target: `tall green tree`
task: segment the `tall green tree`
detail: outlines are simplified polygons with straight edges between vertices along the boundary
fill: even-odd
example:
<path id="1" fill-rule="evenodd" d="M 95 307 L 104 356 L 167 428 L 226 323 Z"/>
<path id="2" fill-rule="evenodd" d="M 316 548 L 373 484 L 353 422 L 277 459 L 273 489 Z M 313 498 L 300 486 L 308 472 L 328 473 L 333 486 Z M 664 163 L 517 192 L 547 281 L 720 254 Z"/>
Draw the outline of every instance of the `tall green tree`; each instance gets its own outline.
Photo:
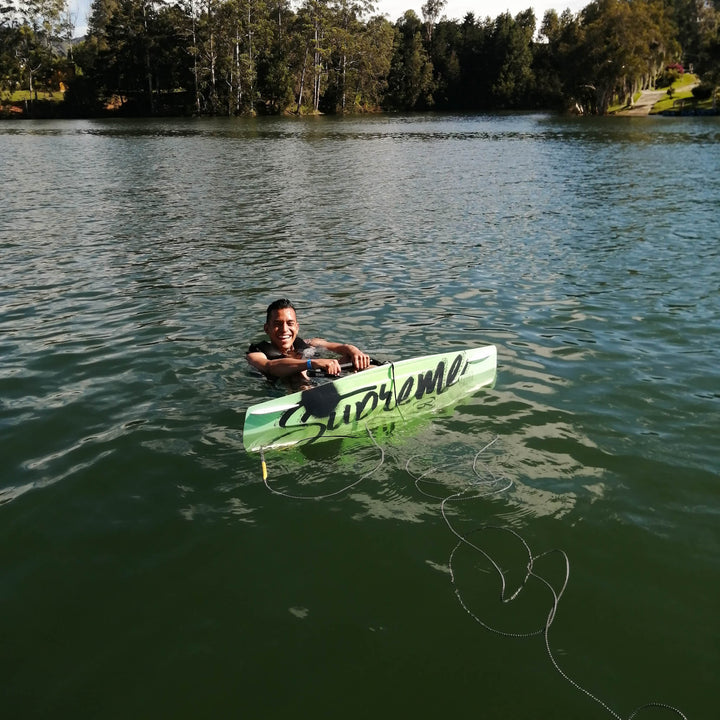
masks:
<path id="1" fill-rule="evenodd" d="M 105 38 L 106 29 L 111 17 L 117 9 L 119 4 L 119 0 L 93 0 L 88 17 L 88 33 L 98 39 Z"/>
<path id="2" fill-rule="evenodd" d="M 495 77 L 491 89 L 493 105 L 498 108 L 515 108 L 522 107 L 530 93 L 534 77 L 532 67 L 532 40 L 535 33 L 535 17 L 532 9 L 518 14 L 514 19 L 509 13 L 500 14 L 496 19 L 492 35 L 492 59 Z"/>
<path id="3" fill-rule="evenodd" d="M 494 69 L 492 57 L 493 35 L 494 22 L 488 18 L 480 22 L 470 13 L 465 16 L 462 26 L 459 55 L 460 69 L 459 95 L 461 109 L 480 109 L 485 110 L 491 108 L 491 88 L 494 76 Z"/>
<path id="4" fill-rule="evenodd" d="M 58 40 L 69 39 L 72 29 L 68 8 L 66 0 L 19 0 L 15 3 L 16 17 L 20 19 L 19 24 L 29 26 L 43 44 L 49 45 Z"/>
<path id="5" fill-rule="evenodd" d="M 128 98 L 132 100 L 135 112 L 154 114 L 160 110 L 159 104 L 163 96 L 172 91 L 191 87 L 190 56 L 186 48 L 187 28 L 187 17 L 179 7 L 159 4 L 151 0 L 118 0 L 118 4 L 111 13 L 102 32 L 102 42 L 98 46 L 98 56 L 95 69 L 100 90 L 105 96 L 119 96 L 123 102 Z"/>
<path id="6" fill-rule="evenodd" d="M 297 98 L 296 111 L 300 112 L 303 106 L 309 107 L 312 113 L 320 112 L 320 105 L 328 73 L 328 61 L 331 48 L 330 42 L 331 14 L 328 0 L 304 0 L 297 13 L 296 28 L 297 45 L 302 59 L 298 65 Z"/>
<path id="7" fill-rule="evenodd" d="M 388 79 L 388 88 L 386 100 L 391 108 L 406 110 L 425 109 L 433 105 L 433 66 L 422 39 L 422 23 L 413 11 L 409 10 L 396 22 L 392 64 Z"/>
<path id="8" fill-rule="evenodd" d="M 66 79 L 67 65 L 64 54 L 72 29 L 66 0 L 0 0 L 0 39 L 2 43 L 0 54 L 0 82 L 5 89 L 23 88 L 36 97 L 38 91 L 56 90 L 62 78 Z"/>
<path id="9" fill-rule="evenodd" d="M 561 77 L 562 69 L 558 55 L 555 51 L 557 40 L 561 33 L 561 20 L 556 10 L 550 8 L 544 15 L 538 34 L 538 40 L 534 46 L 533 67 L 535 82 L 534 102 L 538 105 L 550 108 L 563 106 L 563 98 Z"/>
<path id="10" fill-rule="evenodd" d="M 582 110 L 579 99 L 588 95 L 587 74 L 583 68 L 584 60 L 584 31 L 580 15 L 567 9 L 558 17 L 554 11 L 547 11 L 540 29 L 540 38 L 543 42 L 541 51 L 536 50 L 535 58 L 536 68 L 536 89 L 543 87 L 549 90 L 544 96 L 545 100 L 564 109 Z"/>
<path id="11" fill-rule="evenodd" d="M 217 8 L 221 20 L 217 32 L 219 68 L 224 81 L 222 90 L 228 114 L 253 113 L 258 99 L 257 85 L 258 81 L 258 61 L 262 48 L 271 45 L 272 26 L 269 16 L 271 8 L 267 0 L 227 0 Z"/>
<path id="12" fill-rule="evenodd" d="M 219 70 L 218 69 L 219 57 L 223 34 L 221 12 L 222 4 L 220 0 L 200 0 L 200 10 L 197 24 L 195 53 L 196 55 L 200 104 L 203 111 L 213 115 L 222 112 L 221 106 Z"/>
<path id="13" fill-rule="evenodd" d="M 365 109 L 378 109 L 381 105 L 383 96 L 387 88 L 387 79 L 391 66 L 393 51 L 394 30 L 391 24 L 382 16 L 374 16 L 366 24 L 361 33 L 357 71 L 353 77 L 356 106 Z"/>
<path id="14" fill-rule="evenodd" d="M 447 5 L 447 0 L 426 0 L 421 7 L 421 10 L 425 24 L 425 31 L 428 44 L 431 43 L 433 31 L 440 17 L 442 10 Z"/>
<path id="15" fill-rule="evenodd" d="M 671 9 L 660 0 L 594 0 L 576 16 L 566 13 L 559 17 L 546 14 L 540 34 L 548 43 L 544 51 L 546 70 L 557 73 L 556 78 L 566 105 L 586 114 L 606 114 L 611 103 L 631 102 L 635 91 L 651 86 L 667 61 L 678 57 L 679 49 L 676 39 L 676 27 L 672 20 Z"/>
<path id="16" fill-rule="evenodd" d="M 431 39 L 429 43 L 429 51 L 434 73 L 434 86 L 433 95 L 435 106 L 439 109 L 460 109 L 465 95 L 462 87 L 461 68 L 462 38 L 463 26 L 455 21 L 442 20 L 434 26 Z"/>
<path id="17" fill-rule="evenodd" d="M 666 61 L 677 53 L 674 24 L 669 20 L 667 7 L 658 0 L 593 0 L 581 13 L 584 33 L 583 48 L 585 79 L 585 85 L 594 92 L 588 104 L 590 111 L 597 114 L 605 114 L 611 102 L 615 99 L 626 101 L 636 89 L 650 85 Z"/>
<path id="18" fill-rule="evenodd" d="M 263 36 L 263 42 L 258 51 L 257 62 L 258 93 L 261 101 L 258 106 L 265 112 L 272 113 L 282 112 L 292 104 L 295 73 L 291 30 L 294 19 L 289 0 L 272 0 L 268 6 L 267 22 Z"/>
<path id="19" fill-rule="evenodd" d="M 348 111 L 348 91 L 354 84 L 353 80 L 357 73 L 362 51 L 362 37 L 364 26 L 362 18 L 374 9 L 373 3 L 368 0 L 357 1 L 351 0 L 331 0 L 330 9 L 331 24 L 329 28 L 330 40 L 328 89 L 326 93 L 328 97 L 327 107 L 331 107 L 333 111 L 344 113 Z M 355 98 L 351 97 L 350 106 L 354 108 Z"/>
<path id="20" fill-rule="evenodd" d="M 699 27 L 698 66 L 703 82 L 708 84 L 711 89 L 714 109 L 717 109 L 717 98 L 720 86 L 720 3 L 712 5 L 706 2 Z"/>

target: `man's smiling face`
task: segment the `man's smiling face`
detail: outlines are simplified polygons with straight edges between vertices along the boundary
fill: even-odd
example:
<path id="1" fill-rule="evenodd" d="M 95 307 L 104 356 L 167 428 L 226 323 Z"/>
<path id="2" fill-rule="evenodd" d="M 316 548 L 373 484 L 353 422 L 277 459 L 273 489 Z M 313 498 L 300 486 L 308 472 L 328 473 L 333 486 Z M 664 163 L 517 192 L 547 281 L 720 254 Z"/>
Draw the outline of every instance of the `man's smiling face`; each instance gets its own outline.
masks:
<path id="1" fill-rule="evenodd" d="M 298 334 L 299 330 L 295 311 L 291 308 L 283 308 L 273 312 L 270 322 L 265 324 L 264 329 L 273 345 L 284 354 L 288 354 L 292 352 L 293 344 Z"/>

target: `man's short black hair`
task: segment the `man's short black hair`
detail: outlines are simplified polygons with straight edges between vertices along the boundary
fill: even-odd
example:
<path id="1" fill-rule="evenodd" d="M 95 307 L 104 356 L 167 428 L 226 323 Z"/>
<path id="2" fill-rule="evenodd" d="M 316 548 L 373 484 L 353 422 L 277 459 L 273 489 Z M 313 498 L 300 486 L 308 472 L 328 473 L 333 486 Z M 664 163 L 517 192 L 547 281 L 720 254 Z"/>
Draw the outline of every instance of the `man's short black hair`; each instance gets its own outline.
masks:
<path id="1" fill-rule="evenodd" d="M 294 306 L 290 300 L 286 298 L 281 298 L 276 300 L 269 305 L 267 309 L 266 318 L 266 322 L 269 323 L 271 322 L 273 312 L 280 310 L 289 308 L 296 312 L 296 310 Z"/>

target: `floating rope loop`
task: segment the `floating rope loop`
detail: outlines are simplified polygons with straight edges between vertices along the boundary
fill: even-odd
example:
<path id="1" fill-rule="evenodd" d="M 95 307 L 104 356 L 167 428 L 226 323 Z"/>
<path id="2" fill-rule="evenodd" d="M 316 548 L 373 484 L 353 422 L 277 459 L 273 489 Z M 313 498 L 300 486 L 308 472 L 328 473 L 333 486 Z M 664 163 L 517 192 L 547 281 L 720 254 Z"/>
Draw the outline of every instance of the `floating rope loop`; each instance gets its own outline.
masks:
<path id="1" fill-rule="evenodd" d="M 414 480 L 416 488 L 422 495 L 440 501 L 441 514 L 450 531 L 458 540 L 450 554 L 448 566 L 456 597 L 460 605 L 473 620 L 489 631 L 502 636 L 516 638 L 528 638 L 542 635 L 547 655 L 553 667 L 571 686 L 599 705 L 617 720 L 624 719 L 606 703 L 572 678 L 561 668 L 554 655 L 550 643 L 549 633 L 558 611 L 560 601 L 569 583 L 570 563 L 567 555 L 562 549 L 552 549 L 536 555 L 521 535 L 511 528 L 492 525 L 483 525 L 467 533 L 462 533 L 453 525 L 447 509 L 449 503 L 484 498 L 507 491 L 514 484 L 501 476 L 496 476 L 487 464 L 480 457 L 497 442 L 497 436 L 478 451 L 473 458 L 472 470 L 475 477 L 467 481 L 463 489 L 444 496 L 425 490 L 426 485 L 445 486 L 442 482 L 427 478 L 431 473 L 457 465 L 447 465 L 440 468 L 432 466 L 417 476 L 410 469 L 412 457 L 405 464 L 406 471 Z M 463 547 L 467 547 L 483 556 L 491 566 L 501 582 L 500 603 L 505 604 L 515 601 L 526 587 L 531 579 L 539 582 L 551 595 L 550 609 L 542 626 L 536 630 L 523 633 L 511 633 L 494 627 L 478 616 L 469 606 L 458 587 L 454 562 L 457 551 Z M 523 548 L 526 558 L 525 575 L 514 592 L 508 596 L 506 576 L 498 561 L 488 552 L 469 538 L 472 533 L 484 533 L 489 531 L 504 532 L 515 538 Z M 564 575 L 559 588 L 535 570 L 535 563 L 554 554 L 558 555 L 564 563 Z M 686 716 L 674 706 L 651 701 L 635 709 L 626 720 L 633 720 L 643 709 L 658 708 L 675 714 L 683 720 L 687 720 Z M 483 473 L 478 470 L 481 465 Z"/>
<path id="2" fill-rule="evenodd" d="M 440 502 L 441 517 L 457 541 L 449 556 L 448 567 L 455 595 L 460 605 L 473 620 L 489 631 L 505 637 L 524 638 L 543 636 L 546 653 L 555 671 L 575 689 L 600 706 L 616 720 L 623 720 L 622 716 L 615 711 L 605 702 L 574 680 L 558 663 L 551 648 L 549 634 L 558 612 L 560 601 L 569 583 L 570 563 L 567 555 L 562 549 L 552 549 L 535 555 L 523 536 L 511 528 L 487 524 L 465 533 L 458 530 L 451 521 L 448 506 L 453 503 L 482 499 L 505 492 L 514 484 L 502 475 L 496 475 L 482 457 L 498 441 L 496 436 L 474 455 L 472 463 L 473 478 L 461 482 L 462 488 L 441 495 L 435 488 L 447 488 L 447 483 L 428 476 L 441 470 L 456 470 L 456 464 L 432 467 L 417 475 L 410 470 L 411 462 L 418 456 L 411 456 L 405 463 L 405 470 L 413 478 L 416 489 L 421 495 Z M 455 556 L 460 548 L 467 548 L 483 556 L 500 580 L 500 603 L 506 605 L 518 599 L 531 580 L 536 581 L 547 590 L 551 599 L 549 610 L 541 628 L 526 632 L 510 632 L 494 627 L 481 618 L 470 608 L 458 586 L 454 564 Z M 518 542 L 523 551 L 525 565 L 523 578 L 515 591 L 509 594 L 505 572 L 497 560 L 477 542 L 469 539 L 474 533 L 505 533 Z M 375 467 L 339 490 L 316 496 L 300 496 L 276 490 L 268 481 L 264 453 L 261 449 L 263 480 L 270 493 L 294 500 L 322 500 L 338 496 L 347 492 L 372 475 L 384 464 L 385 453 L 366 426 L 367 434 L 379 452 L 379 461 Z M 536 563 L 552 555 L 559 555 L 565 567 L 559 588 L 536 570 Z M 648 709 L 661 709 L 674 714 L 683 720 L 688 719 L 681 711 L 669 704 L 650 702 L 637 707 L 626 719 L 633 720 L 642 711 Z M 394 365 L 391 369 L 394 381 Z"/>
<path id="3" fill-rule="evenodd" d="M 332 492 L 314 496 L 306 496 L 287 493 L 276 489 L 271 486 L 268 480 L 263 450 L 261 450 L 261 459 L 263 466 L 263 480 L 266 487 L 271 493 L 288 499 L 299 500 L 324 500 L 341 495 L 347 492 L 375 473 L 384 463 L 385 454 L 384 450 L 376 441 L 369 429 L 366 426 L 366 430 L 373 444 L 378 450 L 380 455 L 378 463 L 369 471 L 345 486 L 337 490 Z"/>

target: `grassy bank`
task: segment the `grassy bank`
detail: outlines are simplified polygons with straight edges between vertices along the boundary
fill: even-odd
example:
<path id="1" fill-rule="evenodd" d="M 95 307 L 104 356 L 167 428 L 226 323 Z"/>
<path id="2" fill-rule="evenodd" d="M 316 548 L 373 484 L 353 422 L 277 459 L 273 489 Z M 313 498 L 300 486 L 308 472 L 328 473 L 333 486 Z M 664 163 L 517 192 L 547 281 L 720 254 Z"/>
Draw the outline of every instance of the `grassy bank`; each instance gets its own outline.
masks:
<path id="1" fill-rule="evenodd" d="M 59 111 L 65 96 L 64 92 L 40 92 L 19 91 L 13 92 L 1 91 L 0 96 L 0 118 L 21 117 L 53 117 L 59 115 Z"/>
<path id="2" fill-rule="evenodd" d="M 31 93 L 26 90 L 9 93 L 5 91 L 0 91 L 0 118 L 23 117 L 45 118 L 66 117 L 68 110 L 63 104 L 65 93 L 61 91 Z M 665 96 L 654 104 L 648 114 L 677 113 L 695 111 L 710 112 L 713 106 L 712 98 L 705 100 L 697 100 L 693 97 L 692 89 L 699 81 L 696 75 L 687 73 L 680 76 L 672 85 Z M 622 113 L 628 107 L 621 105 L 608 108 L 608 114 Z M 118 110 L 117 106 L 107 105 L 104 112 L 111 114 Z M 632 99 L 636 104 L 642 93 L 638 91 Z"/>
<path id="3" fill-rule="evenodd" d="M 713 102 L 712 97 L 702 100 L 698 100 L 693 96 L 692 89 L 699 81 L 697 76 L 687 74 L 682 76 L 671 87 L 671 92 L 668 92 L 667 96 L 656 103 L 651 110 L 651 114 L 657 114 L 673 112 L 679 112 L 692 109 L 693 111 L 708 112 L 712 110 L 713 106 Z"/>
<path id="4" fill-rule="evenodd" d="M 695 98 L 692 91 L 695 86 L 699 84 L 699 78 L 695 75 L 687 73 L 682 75 L 668 88 L 658 88 L 654 90 L 637 92 L 633 97 L 633 105 L 637 105 L 644 93 L 651 92 L 657 100 L 651 107 L 647 108 L 647 97 L 645 101 L 647 114 L 678 113 L 683 110 L 687 111 L 710 112 L 712 108 L 712 98 L 701 100 Z M 621 105 L 613 105 L 608 110 L 609 115 L 619 115 L 634 114 L 628 112 L 633 107 Z"/>

